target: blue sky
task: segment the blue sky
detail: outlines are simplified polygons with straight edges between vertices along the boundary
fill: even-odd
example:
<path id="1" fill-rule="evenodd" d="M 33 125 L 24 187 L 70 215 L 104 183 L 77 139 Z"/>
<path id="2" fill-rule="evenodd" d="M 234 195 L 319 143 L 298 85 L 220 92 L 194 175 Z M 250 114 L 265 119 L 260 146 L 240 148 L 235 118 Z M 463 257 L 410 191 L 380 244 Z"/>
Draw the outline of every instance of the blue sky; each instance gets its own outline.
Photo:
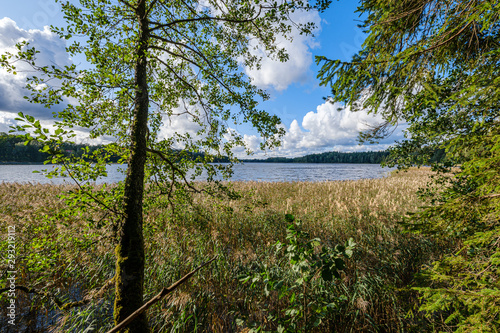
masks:
<path id="1" fill-rule="evenodd" d="M 291 61 L 282 65 L 265 58 L 260 72 L 248 71 L 247 74 L 253 78 L 255 84 L 268 90 L 272 99 L 261 104 L 261 108 L 280 116 L 287 131 L 282 146 L 274 151 L 265 153 L 266 156 L 296 156 L 327 151 L 360 151 L 385 149 L 395 139 L 400 139 L 401 132 L 378 145 L 358 146 L 356 139 L 357 133 L 368 124 L 375 124 L 381 120 L 362 112 L 353 113 L 338 104 L 334 105 L 323 100 L 329 93 L 328 89 L 319 85 L 316 75 L 319 68 L 315 65 L 314 56 L 323 55 L 333 59 L 348 60 L 360 48 L 364 38 L 361 30 L 357 26 L 359 17 L 356 12 L 357 0 L 334 1 L 325 13 L 310 13 L 297 19 L 317 22 L 319 29 L 314 38 L 296 35 L 292 43 L 286 45 Z M 59 26 L 64 25 L 63 17 L 53 0 L 24 0 L 4 2 L 0 16 L 0 54 L 11 49 L 17 39 L 21 37 L 29 39 L 37 43 L 47 61 L 68 61 L 61 50 L 65 44 L 54 38 L 45 26 L 52 25 Z M 21 109 L 29 113 L 30 107 L 22 98 L 23 76 L 13 77 L 0 70 L 0 132 L 7 132 L 10 125 L 14 124 L 15 114 Z M 252 149 L 257 147 L 260 139 L 250 129 L 238 128 L 239 133 L 245 134 L 245 140 Z M 33 115 L 43 119 L 46 124 L 50 124 L 50 110 L 32 109 Z M 189 132 L 189 124 L 180 119 L 173 124 Z M 254 149 L 258 158 L 264 155 Z M 165 129 L 166 136 L 171 129 Z"/>

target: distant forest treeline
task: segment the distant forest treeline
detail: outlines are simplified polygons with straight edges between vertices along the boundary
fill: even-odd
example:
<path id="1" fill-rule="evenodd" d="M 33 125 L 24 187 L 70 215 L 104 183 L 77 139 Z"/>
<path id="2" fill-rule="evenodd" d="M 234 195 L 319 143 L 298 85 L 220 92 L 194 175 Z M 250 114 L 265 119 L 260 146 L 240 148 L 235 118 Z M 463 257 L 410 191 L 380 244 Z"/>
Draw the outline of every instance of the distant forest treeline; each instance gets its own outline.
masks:
<path id="1" fill-rule="evenodd" d="M 245 162 L 258 162 L 281 163 L 356 163 L 379 164 L 387 157 L 389 153 L 385 151 L 374 151 L 372 152 L 354 152 L 350 153 L 334 152 L 328 152 L 308 155 L 301 157 L 292 158 L 276 157 L 258 160 L 245 160 Z"/>
<path id="2" fill-rule="evenodd" d="M 246 163 L 258 162 L 275 163 L 360 163 L 379 164 L 387 157 L 389 153 L 385 151 L 375 151 L 373 152 L 355 152 L 351 153 L 333 152 L 328 152 L 317 154 L 313 154 L 295 158 L 273 157 L 265 159 L 242 160 Z M 12 135 L 4 133 L 0 133 L 0 163 L 43 163 L 47 158 L 49 154 L 38 151 L 42 148 L 41 145 L 34 141 L 27 145 L 24 144 L 25 140 L 22 135 Z M 62 149 L 68 154 L 73 154 L 79 157 L 83 152 L 82 148 L 89 147 L 90 151 L 100 149 L 102 146 L 90 146 L 83 144 L 63 144 Z M 217 162 L 227 162 L 227 159 L 221 159 Z"/>
<path id="3" fill-rule="evenodd" d="M 26 140 L 23 135 L 12 135 L 0 132 L 0 163 L 43 163 L 50 155 L 40 151 L 42 145 L 35 141 L 31 141 L 28 145 L 24 144 Z M 81 156 L 83 152 L 82 148 L 89 147 L 89 151 L 98 150 L 102 146 L 91 146 L 83 144 L 64 144 L 60 147 L 66 154 L 70 155 Z"/>

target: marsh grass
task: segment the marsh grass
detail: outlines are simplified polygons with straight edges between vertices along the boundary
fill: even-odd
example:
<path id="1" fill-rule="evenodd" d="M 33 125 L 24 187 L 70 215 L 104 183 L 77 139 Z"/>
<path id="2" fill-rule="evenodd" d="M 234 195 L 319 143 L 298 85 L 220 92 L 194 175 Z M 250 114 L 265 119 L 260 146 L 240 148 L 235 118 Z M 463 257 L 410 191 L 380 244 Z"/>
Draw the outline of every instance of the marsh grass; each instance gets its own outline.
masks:
<path id="1" fill-rule="evenodd" d="M 414 274 L 454 246 L 404 231 L 400 224 L 408 213 L 417 210 L 422 204 L 416 196 L 417 189 L 426 185 L 430 174 L 429 169 L 414 169 L 384 178 L 352 181 L 275 183 L 251 182 L 234 182 L 229 185 L 243 196 L 238 201 L 195 194 L 192 203 L 178 202 L 173 212 L 164 198 L 155 197 L 148 206 L 144 230 L 146 242 L 146 300 L 210 257 L 218 255 L 217 261 L 201 271 L 177 291 L 148 311 L 152 326 L 156 332 L 247 332 L 253 327 L 274 332 L 277 328 L 276 320 L 290 305 L 290 299 L 278 297 L 276 292 L 265 293 L 262 285 L 251 286 L 240 281 L 241 277 L 252 275 L 267 267 L 286 284 L 297 278 L 275 246 L 277 241 L 285 242 L 287 224 L 284 214 L 291 214 L 302 221 L 303 230 L 321 239 L 323 246 L 342 244 L 352 237 L 357 244 L 353 255 L 340 279 L 329 284 L 316 278 L 305 291 L 308 302 L 315 302 L 320 287 L 336 304 L 315 330 L 319 332 L 330 331 L 344 332 L 365 331 L 401 332 L 431 330 L 429 320 L 418 310 L 418 297 L 410 288 L 414 282 Z M 23 185 L 2 183 L 0 187 L 0 217 L 2 225 L 2 252 L 5 248 L 6 226 L 16 224 L 18 285 L 24 285 L 47 291 L 66 301 L 77 301 L 112 277 L 114 273 L 113 234 L 109 228 L 96 228 L 85 222 L 97 217 L 91 208 L 78 216 L 64 214 L 65 203 L 57 196 L 72 187 L 41 185 Z M 111 288 L 106 297 L 66 312 L 57 310 L 52 300 L 31 294 L 17 293 L 19 314 L 17 321 L 30 331 L 80 332 L 90 327 L 102 333 L 111 327 L 113 294 Z M 5 283 L 5 267 L 2 261 L 2 268 L 1 288 Z M 4 294 L 0 301 L 7 301 Z M 3 303 L 0 311 L 6 311 Z"/>

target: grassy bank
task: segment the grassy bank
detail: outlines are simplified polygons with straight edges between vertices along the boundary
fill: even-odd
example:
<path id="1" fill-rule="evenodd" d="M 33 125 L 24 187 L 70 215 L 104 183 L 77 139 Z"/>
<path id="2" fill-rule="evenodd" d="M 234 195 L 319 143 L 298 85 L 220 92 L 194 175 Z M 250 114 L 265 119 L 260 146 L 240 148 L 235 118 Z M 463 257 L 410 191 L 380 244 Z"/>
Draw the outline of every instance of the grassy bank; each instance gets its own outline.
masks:
<path id="1" fill-rule="evenodd" d="M 231 185 L 242 195 L 241 199 L 231 200 L 195 195 L 192 204 L 178 202 L 173 212 L 161 197 L 149 206 L 144 230 L 147 244 L 146 299 L 151 297 L 201 263 L 217 254 L 219 258 L 175 292 L 149 310 L 152 325 L 157 332 L 243 332 L 259 328 L 275 332 L 280 325 L 294 331 L 385 331 L 389 332 L 434 330 L 432 323 L 416 310 L 418 303 L 417 295 L 409 289 L 414 282 L 414 275 L 422 265 L 431 263 L 450 244 L 439 244 L 431 239 L 403 232 L 399 224 L 407 213 L 415 210 L 421 205 L 414 192 L 428 181 L 428 170 L 422 169 L 393 175 L 382 179 L 311 183 L 280 183 L 236 182 Z M 114 273 L 113 232 L 109 226 L 98 227 L 85 221 L 102 219 L 90 210 L 78 216 L 64 214 L 64 204 L 57 195 L 71 188 L 62 186 L 5 184 L 0 184 L 0 220 L 2 224 L 2 252 L 6 249 L 6 226 L 16 226 L 17 283 L 41 291 L 46 295 L 17 292 L 21 315 L 15 320 L 34 330 L 49 327 L 58 332 L 82 331 L 91 326 L 102 333 L 111 327 L 113 294 L 112 288 L 104 292 L 105 297 L 90 301 L 87 305 L 64 311 L 56 310 L 55 302 L 80 301 L 111 279 Z M 345 243 L 350 238 L 356 243 L 351 259 L 344 258 L 346 265 L 339 279 L 325 281 L 315 271 L 305 282 L 297 284 L 304 272 L 293 266 L 283 249 L 277 250 L 276 242 L 306 244 L 313 238 L 321 239 L 313 253 Z M 290 214 L 302 222 L 296 228 L 302 232 L 291 239 L 285 214 Z M 2 262 L 1 288 L 6 282 L 6 265 Z M 8 301 L 4 293 L 0 302 Z"/>

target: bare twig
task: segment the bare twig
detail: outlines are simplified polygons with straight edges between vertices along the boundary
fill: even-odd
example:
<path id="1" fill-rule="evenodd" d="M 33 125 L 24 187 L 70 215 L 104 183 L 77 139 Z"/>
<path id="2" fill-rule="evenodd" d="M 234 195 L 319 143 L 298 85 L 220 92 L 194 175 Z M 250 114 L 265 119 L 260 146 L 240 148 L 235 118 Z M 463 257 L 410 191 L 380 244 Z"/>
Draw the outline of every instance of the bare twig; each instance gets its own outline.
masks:
<path id="1" fill-rule="evenodd" d="M 75 178 L 70 170 L 68 163 L 67 164 L 64 160 L 62 161 L 66 171 L 68 172 L 68 174 L 76 184 L 80 190 L 82 192 L 93 200 L 98 204 L 102 206 L 109 211 L 115 214 L 119 215 L 124 216 L 124 214 L 111 207 L 110 207 L 100 200 L 90 192 L 85 190 L 78 180 Z"/>
<path id="2" fill-rule="evenodd" d="M 498 197 L 500 196 L 500 193 L 496 193 L 492 194 L 486 195 L 480 197 L 479 199 L 486 199 Z"/>
<path id="3" fill-rule="evenodd" d="M 114 277 L 113 277 L 104 284 L 99 291 L 87 295 L 80 301 L 64 303 L 55 296 L 46 291 L 36 289 L 18 285 L 13 288 L 22 291 L 26 293 L 32 293 L 49 298 L 62 310 L 68 310 L 75 307 L 82 306 L 88 304 L 92 300 L 96 298 L 102 298 L 105 292 L 109 287 L 113 285 Z M 0 289 L 0 294 L 1 294 L 12 289 L 8 287 Z"/>
<path id="4" fill-rule="evenodd" d="M 202 190 L 198 189 L 191 185 L 191 184 L 187 179 L 185 173 L 177 167 L 176 167 L 174 163 L 163 154 L 163 152 L 150 148 L 146 148 L 147 151 L 155 154 L 160 157 L 163 161 L 167 163 L 171 166 L 172 170 L 176 171 L 182 178 L 183 179 L 186 186 L 190 189 L 196 193 L 206 192 L 202 188 Z"/>

